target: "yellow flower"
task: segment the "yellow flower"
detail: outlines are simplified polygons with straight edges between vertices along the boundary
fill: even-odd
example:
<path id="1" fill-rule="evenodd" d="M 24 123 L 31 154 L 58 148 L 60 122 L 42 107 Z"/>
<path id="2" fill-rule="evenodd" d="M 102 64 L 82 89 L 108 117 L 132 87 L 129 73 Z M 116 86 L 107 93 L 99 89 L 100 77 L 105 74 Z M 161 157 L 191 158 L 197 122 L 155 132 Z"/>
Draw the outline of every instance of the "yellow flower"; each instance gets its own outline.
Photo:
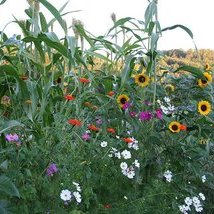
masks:
<path id="1" fill-rule="evenodd" d="M 142 87 L 146 87 L 149 83 L 150 79 L 146 74 L 143 73 L 135 75 L 134 79 L 135 77 L 135 83 Z"/>
<path id="2" fill-rule="evenodd" d="M 198 86 L 202 88 L 208 85 L 208 83 L 211 83 L 212 81 L 212 75 L 207 72 L 203 72 L 205 73 L 203 74 L 205 78 L 204 80 L 200 79 L 198 81 Z"/>
<path id="3" fill-rule="evenodd" d="M 205 65 L 205 69 L 206 71 L 210 71 L 211 70 L 211 66 L 207 63 Z"/>
<path id="4" fill-rule="evenodd" d="M 170 84 L 168 84 L 165 86 L 165 90 L 169 92 L 173 92 L 175 89 L 174 85 Z"/>
<path id="5" fill-rule="evenodd" d="M 175 133 L 176 133 L 180 132 L 180 128 L 181 124 L 180 123 L 176 121 L 172 121 L 169 125 L 170 132 L 171 131 Z"/>
<path id="6" fill-rule="evenodd" d="M 202 115 L 208 115 L 211 111 L 211 104 L 207 101 L 203 101 L 203 100 L 199 102 L 198 105 L 198 112 Z"/>
<path id="7" fill-rule="evenodd" d="M 129 97 L 127 95 L 123 94 L 119 95 L 117 98 L 117 102 L 120 106 L 121 107 L 127 102 L 129 101 Z"/>

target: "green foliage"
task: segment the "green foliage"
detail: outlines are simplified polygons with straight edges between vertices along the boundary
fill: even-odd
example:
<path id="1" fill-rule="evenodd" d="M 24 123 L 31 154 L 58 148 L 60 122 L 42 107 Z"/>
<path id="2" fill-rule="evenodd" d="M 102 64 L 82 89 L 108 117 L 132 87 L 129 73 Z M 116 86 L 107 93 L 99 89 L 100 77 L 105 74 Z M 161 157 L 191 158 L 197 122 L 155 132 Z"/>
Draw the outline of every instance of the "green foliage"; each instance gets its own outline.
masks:
<path id="1" fill-rule="evenodd" d="M 170 64 L 167 57 L 190 58 L 196 56 L 190 51 L 160 52 L 157 48 L 158 40 L 163 31 L 179 27 L 186 31 L 192 39 L 192 32 L 184 26 L 176 25 L 161 30 L 157 15 L 158 6 L 157 1 L 150 1 L 145 12 L 144 21 L 140 21 L 130 17 L 115 20 L 113 26 L 106 35 L 94 37 L 80 23 L 73 26 L 75 33 L 80 36 L 81 48 L 78 42 L 79 36 L 67 36 L 67 25 L 62 18 L 67 2 L 58 12 L 55 7 L 45 0 L 39 0 L 52 14 L 54 18 L 49 21 L 39 9 L 34 13 L 35 5 L 31 4 L 26 11 L 28 19 L 24 21 L 15 21 L 23 32 L 23 38 L 19 35 L 9 39 L 6 34 L 1 33 L 0 64 L 0 118 L 0 189 L 1 193 L 0 213 L 68 213 L 72 214 L 91 213 L 146 213 L 179 213 L 179 205 L 183 205 L 186 197 L 198 197 L 205 213 L 213 213 L 213 170 L 214 152 L 213 139 L 214 115 L 212 110 L 214 102 L 213 97 L 212 68 L 195 58 L 198 66 L 186 63 L 181 66 Z M 65 33 L 64 37 L 60 38 L 50 29 L 56 21 L 59 22 Z M 203 99 L 207 105 L 200 109 L 198 105 Z M 87 41 L 91 46 L 84 50 L 83 41 Z M 124 40 L 121 44 L 116 38 L 115 43 L 110 39 L 120 37 Z M 198 193 L 203 193 L 206 197 L 204 202 Z M 71 191 L 71 196 L 64 194 L 63 190 Z M 195 209 L 192 204 L 190 212 L 195 213 Z M 164 63 L 162 57 L 165 53 Z"/>

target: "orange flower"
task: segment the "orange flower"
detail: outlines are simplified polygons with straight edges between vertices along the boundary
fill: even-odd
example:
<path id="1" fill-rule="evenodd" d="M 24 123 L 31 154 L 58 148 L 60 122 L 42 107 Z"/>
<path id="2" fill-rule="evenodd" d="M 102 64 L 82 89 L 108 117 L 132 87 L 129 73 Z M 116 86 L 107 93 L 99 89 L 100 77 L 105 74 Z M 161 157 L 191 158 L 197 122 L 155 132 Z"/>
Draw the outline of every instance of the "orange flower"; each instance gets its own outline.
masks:
<path id="1" fill-rule="evenodd" d="M 70 94 L 66 95 L 64 95 L 64 98 L 67 100 L 71 101 L 75 99 L 75 97 Z"/>
<path id="2" fill-rule="evenodd" d="M 74 126 L 82 126 L 82 125 L 81 121 L 80 121 L 76 119 L 70 119 L 69 118 L 68 123 Z"/>
<path id="3" fill-rule="evenodd" d="M 112 96 L 116 93 L 112 91 L 108 92 L 109 97 L 110 96 Z"/>
<path id="4" fill-rule="evenodd" d="M 116 133 L 115 129 L 111 128 L 107 128 L 107 132 L 114 134 Z"/>
<path id="5" fill-rule="evenodd" d="M 132 143 L 133 141 L 133 139 L 131 138 L 123 138 L 123 141 L 127 143 Z"/>
<path id="6" fill-rule="evenodd" d="M 85 78 L 79 78 L 79 81 L 83 83 L 89 83 L 91 81 L 89 79 Z"/>
<path id="7" fill-rule="evenodd" d="M 180 130 L 185 131 L 187 130 L 187 127 L 185 125 L 181 124 L 180 126 Z"/>
<path id="8" fill-rule="evenodd" d="M 96 126 L 91 124 L 91 125 L 88 126 L 88 129 L 92 131 L 99 131 L 101 129 L 97 127 Z"/>
<path id="9" fill-rule="evenodd" d="M 20 79 L 25 80 L 29 79 L 28 78 L 28 76 L 22 75 L 24 76 L 20 76 Z"/>

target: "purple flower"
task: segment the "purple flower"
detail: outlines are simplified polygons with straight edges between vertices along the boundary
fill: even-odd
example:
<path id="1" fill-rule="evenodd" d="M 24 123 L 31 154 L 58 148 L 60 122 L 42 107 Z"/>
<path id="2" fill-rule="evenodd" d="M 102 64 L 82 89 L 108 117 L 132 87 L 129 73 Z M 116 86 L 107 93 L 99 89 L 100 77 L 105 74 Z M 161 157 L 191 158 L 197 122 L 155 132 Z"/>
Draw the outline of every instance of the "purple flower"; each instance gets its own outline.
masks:
<path id="1" fill-rule="evenodd" d="M 157 109 L 156 112 L 156 117 L 159 119 L 163 119 L 163 113 L 161 109 Z"/>
<path id="2" fill-rule="evenodd" d="M 129 113 L 131 117 L 135 117 L 137 114 L 137 113 L 133 111 Z"/>
<path id="3" fill-rule="evenodd" d="M 17 134 L 7 134 L 6 136 L 6 140 L 10 142 L 15 142 L 19 141 L 19 138 Z"/>
<path id="4" fill-rule="evenodd" d="M 97 125 L 101 125 L 102 124 L 102 120 L 101 117 L 97 116 L 99 117 L 96 117 L 96 123 Z"/>
<path id="5" fill-rule="evenodd" d="M 147 111 L 143 111 L 145 112 L 140 112 L 139 117 L 139 119 L 143 121 L 145 120 L 149 120 L 153 117 L 152 116 L 151 112 Z"/>
<path id="6" fill-rule="evenodd" d="M 131 107 L 131 104 L 129 102 L 125 102 L 125 104 L 123 104 L 122 109 L 125 110 Z"/>
<path id="7" fill-rule="evenodd" d="M 82 139 L 86 141 L 90 139 L 90 133 L 89 135 L 86 131 L 82 136 Z"/>
<path id="8" fill-rule="evenodd" d="M 150 101 L 146 100 L 144 102 L 145 105 L 151 106 L 152 104 Z"/>
<path id="9" fill-rule="evenodd" d="M 53 164 L 50 164 L 46 170 L 46 175 L 49 176 L 54 176 L 52 175 L 58 171 L 56 164 L 52 163 Z"/>

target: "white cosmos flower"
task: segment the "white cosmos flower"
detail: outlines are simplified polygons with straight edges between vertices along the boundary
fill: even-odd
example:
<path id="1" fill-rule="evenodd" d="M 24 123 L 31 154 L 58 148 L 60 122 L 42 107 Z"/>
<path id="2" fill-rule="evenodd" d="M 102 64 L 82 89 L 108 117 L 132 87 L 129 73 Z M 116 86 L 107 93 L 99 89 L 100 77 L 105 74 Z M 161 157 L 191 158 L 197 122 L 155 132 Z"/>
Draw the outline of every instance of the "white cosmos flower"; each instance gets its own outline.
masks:
<path id="1" fill-rule="evenodd" d="M 77 191 L 81 192 L 81 188 L 79 184 L 80 183 L 72 182 L 75 186 L 77 190 Z"/>
<path id="2" fill-rule="evenodd" d="M 81 196 L 79 192 L 73 192 L 73 194 L 77 202 L 80 203 L 82 199 L 81 200 Z"/>
<path id="3" fill-rule="evenodd" d="M 102 141 L 100 145 L 102 146 L 100 147 L 105 147 L 109 144 L 105 141 Z"/>
<path id="4" fill-rule="evenodd" d="M 72 197 L 71 191 L 70 191 L 66 189 L 64 190 L 62 190 L 60 194 L 60 198 L 64 201 L 70 201 Z"/>
<path id="5" fill-rule="evenodd" d="M 202 212 L 203 211 L 203 207 L 201 206 L 197 206 L 196 208 L 195 206 L 195 211 L 198 212 Z"/>
<path id="6" fill-rule="evenodd" d="M 133 164 L 135 165 L 135 167 L 139 168 L 140 166 L 140 164 L 138 160 L 135 160 Z"/>
<path id="7" fill-rule="evenodd" d="M 185 201 L 186 205 L 190 206 L 191 204 L 192 206 L 192 202 L 193 203 L 191 198 L 190 197 L 186 197 L 184 201 Z"/>
<path id="8" fill-rule="evenodd" d="M 120 152 L 117 152 L 114 154 L 115 156 L 116 157 L 119 159 L 121 159 L 121 153 Z"/>
<path id="9" fill-rule="evenodd" d="M 168 170 L 166 171 L 165 171 L 163 175 L 166 179 L 166 181 L 171 182 L 172 180 L 172 172 Z"/>
<path id="10" fill-rule="evenodd" d="M 206 175 L 203 175 L 201 178 L 203 183 L 206 182 Z"/>
<path id="11" fill-rule="evenodd" d="M 126 150 L 125 150 L 120 154 L 122 155 L 124 159 L 130 159 L 131 158 L 131 154 L 130 151 Z"/>
<path id="12" fill-rule="evenodd" d="M 206 199 L 203 193 L 199 193 L 199 197 L 204 201 Z"/>
<path id="13" fill-rule="evenodd" d="M 122 170 L 126 170 L 128 167 L 127 163 L 125 162 L 121 162 L 120 167 Z"/>

